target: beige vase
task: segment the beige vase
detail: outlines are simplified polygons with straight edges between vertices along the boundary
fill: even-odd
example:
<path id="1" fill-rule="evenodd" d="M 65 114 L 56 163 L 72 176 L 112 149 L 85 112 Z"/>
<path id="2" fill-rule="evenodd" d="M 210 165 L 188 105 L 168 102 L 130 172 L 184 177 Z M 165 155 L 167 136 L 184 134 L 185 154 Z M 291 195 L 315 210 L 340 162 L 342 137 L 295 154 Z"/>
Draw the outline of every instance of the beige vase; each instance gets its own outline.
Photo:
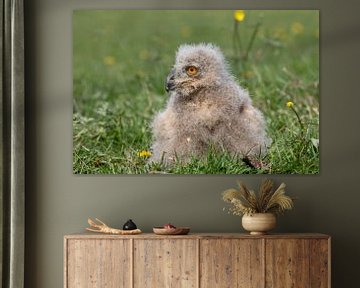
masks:
<path id="1" fill-rule="evenodd" d="M 254 213 L 256 214 L 248 215 L 243 215 L 242 220 L 242 225 L 245 230 L 249 231 L 251 235 L 262 235 L 275 228 L 276 224 L 276 218 L 274 214 L 270 213 Z"/>

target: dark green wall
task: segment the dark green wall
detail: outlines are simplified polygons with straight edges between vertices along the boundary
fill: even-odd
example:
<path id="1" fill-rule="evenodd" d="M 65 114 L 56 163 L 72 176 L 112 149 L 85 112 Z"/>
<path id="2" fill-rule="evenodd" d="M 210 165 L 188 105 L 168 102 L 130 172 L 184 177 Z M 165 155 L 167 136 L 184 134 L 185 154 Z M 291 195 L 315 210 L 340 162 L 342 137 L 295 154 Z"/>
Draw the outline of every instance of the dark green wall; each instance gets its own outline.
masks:
<path id="1" fill-rule="evenodd" d="M 114 226 L 119 226 L 130 217 L 145 231 L 150 231 L 152 226 L 168 222 L 178 225 L 190 225 L 195 232 L 241 232 L 240 218 L 229 215 L 222 210 L 224 205 L 220 198 L 221 191 L 235 184 L 235 180 L 241 178 L 255 189 L 262 176 L 72 176 L 72 50 L 71 39 L 72 9 L 77 8 L 135 7 L 131 2 L 97 0 L 93 1 L 37 0 L 25 2 L 26 60 L 26 262 L 26 287 L 39 288 L 63 288 L 63 235 L 82 231 L 87 225 L 87 216 L 97 217 Z M 335 0 L 319 1 L 293 1 L 249 0 L 236 5 L 226 1 L 156 1 L 142 1 L 142 8 L 202 8 L 227 9 L 244 8 L 320 9 L 321 23 L 321 103 L 320 107 L 321 127 L 321 173 L 315 176 L 271 175 L 276 183 L 285 182 L 291 195 L 297 195 L 296 209 L 279 219 L 278 232 L 318 232 L 330 234 L 333 238 L 333 287 L 357 287 L 360 253 L 360 227 L 359 223 L 360 191 L 360 144 L 359 128 L 360 124 L 359 61 L 360 45 L 358 11 L 347 2 L 346 7 Z"/>

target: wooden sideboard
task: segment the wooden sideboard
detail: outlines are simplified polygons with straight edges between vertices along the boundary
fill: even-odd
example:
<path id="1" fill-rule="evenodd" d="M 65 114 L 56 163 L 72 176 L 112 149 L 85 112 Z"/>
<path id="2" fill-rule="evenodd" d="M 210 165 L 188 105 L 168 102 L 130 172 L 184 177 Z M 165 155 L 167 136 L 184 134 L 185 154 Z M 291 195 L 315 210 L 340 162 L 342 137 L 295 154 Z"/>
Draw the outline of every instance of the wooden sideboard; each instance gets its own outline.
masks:
<path id="1" fill-rule="evenodd" d="M 207 234 L 203 233 L 180 236 L 161 236 L 153 234 L 142 234 L 134 236 L 122 236 L 87 234 L 66 235 L 64 239 L 64 288 L 171 288 L 175 287 L 188 288 L 234 288 L 238 287 L 245 288 L 327 288 L 331 287 L 330 237 L 322 234 L 274 234 L 259 236 L 252 236 L 245 234 Z"/>

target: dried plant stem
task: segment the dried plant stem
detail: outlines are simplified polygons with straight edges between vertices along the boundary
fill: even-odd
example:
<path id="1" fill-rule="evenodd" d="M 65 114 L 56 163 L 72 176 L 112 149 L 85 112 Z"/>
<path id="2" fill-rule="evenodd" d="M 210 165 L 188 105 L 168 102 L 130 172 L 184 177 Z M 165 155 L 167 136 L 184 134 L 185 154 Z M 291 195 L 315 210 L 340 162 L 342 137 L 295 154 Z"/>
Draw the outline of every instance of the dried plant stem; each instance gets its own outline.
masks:
<path id="1" fill-rule="evenodd" d="M 96 218 L 96 221 L 91 220 L 93 219 L 88 218 L 88 221 L 89 225 L 93 228 L 86 228 L 87 231 L 103 233 L 107 234 L 126 235 L 130 235 L 139 234 L 143 232 L 139 229 L 129 230 L 124 230 L 112 228 L 110 227 L 100 220 Z"/>
<path id="2" fill-rule="evenodd" d="M 268 213 L 281 214 L 285 212 L 285 210 L 291 210 L 294 204 L 293 199 L 285 194 L 285 189 L 286 185 L 282 182 L 280 185 L 274 192 L 273 189 L 273 181 L 266 179 L 261 182 L 259 192 L 259 196 L 253 191 L 248 189 L 244 183 L 240 181 L 238 183 L 239 189 L 229 189 L 223 192 L 223 200 L 231 204 L 232 205 L 229 210 L 232 214 L 237 215 L 260 213 Z"/>

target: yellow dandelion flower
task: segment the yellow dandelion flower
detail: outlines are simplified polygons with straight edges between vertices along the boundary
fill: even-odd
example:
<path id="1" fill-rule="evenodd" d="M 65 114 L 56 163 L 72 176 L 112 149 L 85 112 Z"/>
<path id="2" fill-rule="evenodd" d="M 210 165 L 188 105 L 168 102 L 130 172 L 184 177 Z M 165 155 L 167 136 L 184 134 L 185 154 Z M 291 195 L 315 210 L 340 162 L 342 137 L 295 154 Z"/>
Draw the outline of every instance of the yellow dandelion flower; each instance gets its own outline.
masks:
<path id="1" fill-rule="evenodd" d="M 146 150 L 143 150 L 139 152 L 136 154 L 140 157 L 149 157 L 153 154 L 151 152 Z"/>
<path id="2" fill-rule="evenodd" d="M 294 103 L 290 101 L 286 103 L 286 105 L 288 108 L 292 108 L 294 105 Z"/>
<path id="3" fill-rule="evenodd" d="M 116 59 L 112 56 L 107 56 L 105 57 L 104 57 L 103 61 L 105 65 L 110 66 L 114 65 L 116 63 Z"/>
<path id="4" fill-rule="evenodd" d="M 298 22 L 293 22 L 295 23 L 292 23 L 291 29 L 294 34 L 299 34 L 303 33 L 304 29 L 304 27 L 302 23 Z"/>
<path id="5" fill-rule="evenodd" d="M 234 17 L 235 21 L 240 22 L 242 22 L 245 18 L 246 14 L 245 16 L 245 11 L 243 10 L 235 10 L 234 15 Z"/>

